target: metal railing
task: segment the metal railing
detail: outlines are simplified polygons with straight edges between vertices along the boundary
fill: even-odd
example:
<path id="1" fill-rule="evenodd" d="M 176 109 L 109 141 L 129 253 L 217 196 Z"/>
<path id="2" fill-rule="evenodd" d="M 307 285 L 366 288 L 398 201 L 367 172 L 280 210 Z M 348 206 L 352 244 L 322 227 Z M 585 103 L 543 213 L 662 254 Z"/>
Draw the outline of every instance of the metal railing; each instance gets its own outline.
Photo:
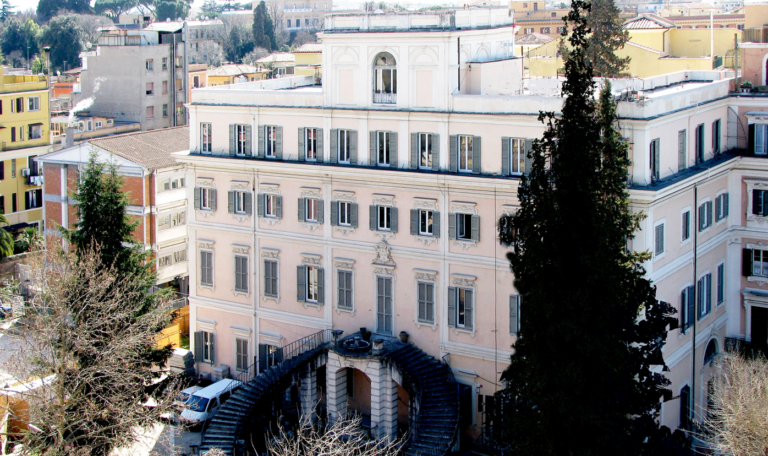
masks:
<path id="1" fill-rule="evenodd" d="M 373 92 L 373 102 L 375 103 L 392 104 L 396 104 L 397 100 L 397 94 L 393 93 Z"/>

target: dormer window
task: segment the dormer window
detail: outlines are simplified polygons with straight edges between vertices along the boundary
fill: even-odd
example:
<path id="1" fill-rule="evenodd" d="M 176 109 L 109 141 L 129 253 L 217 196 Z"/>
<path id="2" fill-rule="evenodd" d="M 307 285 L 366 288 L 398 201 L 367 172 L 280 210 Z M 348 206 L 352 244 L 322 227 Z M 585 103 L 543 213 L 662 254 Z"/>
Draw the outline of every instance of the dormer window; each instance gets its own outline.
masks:
<path id="1" fill-rule="evenodd" d="M 395 104 L 397 100 L 397 76 L 396 61 L 392 55 L 388 53 L 379 53 L 376 57 L 374 64 L 374 85 L 373 102 L 378 103 Z"/>

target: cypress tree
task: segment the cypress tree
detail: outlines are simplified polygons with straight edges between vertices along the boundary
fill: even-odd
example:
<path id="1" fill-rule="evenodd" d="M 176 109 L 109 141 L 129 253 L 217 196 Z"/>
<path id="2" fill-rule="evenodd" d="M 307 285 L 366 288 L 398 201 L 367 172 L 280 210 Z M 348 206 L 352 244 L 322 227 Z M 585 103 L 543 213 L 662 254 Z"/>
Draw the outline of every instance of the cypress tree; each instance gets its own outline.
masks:
<path id="1" fill-rule="evenodd" d="M 272 51 L 274 48 L 274 28 L 273 30 L 271 19 L 267 13 L 265 2 L 261 0 L 254 10 L 253 32 L 254 38 L 254 43 L 255 47 L 260 47 Z"/>
<path id="2" fill-rule="evenodd" d="M 533 164 L 530 173 L 522 178 L 518 193 L 521 208 L 514 216 L 502 218 L 499 225 L 501 242 L 513 248 L 508 255 L 521 298 L 521 326 L 511 363 L 501 378 L 508 383 L 501 395 L 504 402 L 504 439 L 516 454 L 557 455 L 654 454 L 658 428 L 655 421 L 669 381 L 651 370 L 653 365 L 663 365 L 661 350 L 666 338 L 667 326 L 675 327 L 674 308 L 655 299 L 655 288 L 645 277 L 641 263 L 649 258 L 648 253 L 631 253 L 626 246 L 639 226 L 641 216 L 630 211 L 627 187 L 628 147 L 617 129 L 617 116 L 608 85 L 602 90 L 599 102 L 594 97 L 593 67 L 588 57 L 589 35 L 587 20 L 590 4 L 580 0 L 574 0 L 567 20 L 575 26 L 569 39 L 571 50 L 565 63 L 564 102 L 561 115 L 542 112 L 539 117 L 547 127 L 542 139 L 534 141 L 531 156 Z"/>
<path id="3" fill-rule="evenodd" d="M 587 18 L 587 24 L 591 32 L 588 39 L 587 58 L 592 64 L 596 75 L 604 77 L 613 78 L 620 76 L 627 67 L 631 59 L 630 57 L 621 58 L 616 55 L 615 50 L 622 49 L 629 38 L 629 32 L 623 28 L 623 20 L 620 16 L 621 10 L 615 5 L 614 0 L 592 0 L 590 13 Z"/>

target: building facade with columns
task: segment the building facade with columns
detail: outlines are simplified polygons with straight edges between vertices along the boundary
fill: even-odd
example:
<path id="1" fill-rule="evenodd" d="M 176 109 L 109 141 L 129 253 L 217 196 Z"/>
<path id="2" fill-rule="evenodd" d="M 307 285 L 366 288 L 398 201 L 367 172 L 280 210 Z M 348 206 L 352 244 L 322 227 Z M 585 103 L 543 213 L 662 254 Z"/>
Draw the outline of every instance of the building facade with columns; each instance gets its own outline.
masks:
<path id="1" fill-rule="evenodd" d="M 515 290 L 506 252 L 496 239 L 498 218 L 516 212 L 518 184 L 529 166 L 526 151 L 545 129 L 537 119 L 539 111 L 559 111 L 563 102 L 551 80 L 521 81 L 521 60 L 513 55 L 514 27 L 507 11 L 485 9 L 416 14 L 332 15 L 325 18 L 322 87 L 306 76 L 195 90 L 190 106 L 190 153 L 177 158 L 187 165 L 189 212 L 190 327 L 199 372 L 206 373 L 223 364 L 248 376 L 281 362 L 280 348 L 322 330 L 342 330 L 348 335 L 364 328 L 388 344 L 404 332 L 410 345 L 448 366 L 460 389 L 462 443 L 486 444 L 493 435 L 494 394 L 502 388 L 500 376 L 509 363 L 524 306 Z M 732 76 L 724 72 L 679 72 L 650 79 L 613 81 L 623 134 L 629 140 L 632 163 L 628 178 L 633 209 L 647 214 L 631 247 L 654 254 L 645 269 L 658 288 L 658 298 L 672 303 L 680 312 L 681 328 L 670 330 L 665 352 L 674 397 L 662 405 L 661 423 L 671 428 L 687 428 L 704 414 L 711 359 L 723 351 L 727 338 L 748 340 L 743 313 L 742 247 L 734 233 L 744 228 L 749 190 L 735 175 L 753 167 L 755 158 L 738 155 L 740 127 L 731 110 Z M 345 405 L 380 423 L 383 411 L 375 361 L 355 361 L 347 354 L 330 351 L 324 361 L 323 379 L 316 378 L 318 397 L 329 413 Z M 399 369 L 385 368 L 387 383 L 407 405 L 411 395 L 399 380 Z M 396 415 L 411 415 L 407 407 Z"/>

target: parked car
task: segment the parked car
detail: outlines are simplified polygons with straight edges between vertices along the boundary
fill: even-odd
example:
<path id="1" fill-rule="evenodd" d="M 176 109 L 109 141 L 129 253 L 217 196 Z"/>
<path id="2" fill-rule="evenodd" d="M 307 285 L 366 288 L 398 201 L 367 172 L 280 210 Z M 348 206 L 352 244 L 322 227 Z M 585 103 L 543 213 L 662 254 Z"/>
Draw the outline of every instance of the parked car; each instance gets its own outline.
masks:
<path id="1" fill-rule="evenodd" d="M 209 386 L 195 392 L 191 396 L 180 416 L 181 424 L 189 428 L 195 428 L 204 426 L 206 422 L 213 418 L 222 404 L 228 400 L 232 393 L 241 387 L 242 383 L 238 381 L 229 379 L 223 379 Z"/>
<path id="2" fill-rule="evenodd" d="M 181 391 L 174 400 L 173 404 L 180 412 L 184 409 L 191 399 L 193 394 L 203 389 L 203 386 L 192 386 Z"/>

